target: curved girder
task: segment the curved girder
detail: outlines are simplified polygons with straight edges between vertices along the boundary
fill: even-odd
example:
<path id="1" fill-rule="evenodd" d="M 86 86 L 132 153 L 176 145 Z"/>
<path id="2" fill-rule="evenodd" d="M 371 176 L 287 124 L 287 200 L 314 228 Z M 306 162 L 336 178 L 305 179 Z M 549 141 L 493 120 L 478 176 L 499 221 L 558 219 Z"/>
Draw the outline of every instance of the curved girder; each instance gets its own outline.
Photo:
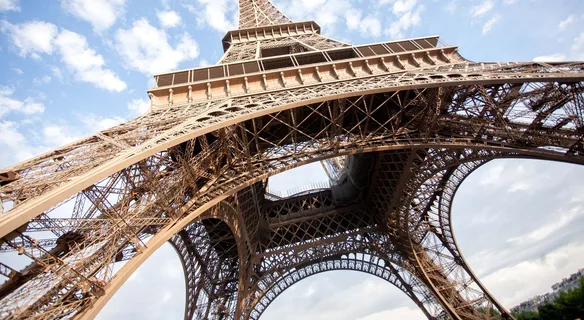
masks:
<path id="1" fill-rule="evenodd" d="M 92 183 L 133 162 L 154 155 L 146 161 L 134 163 L 119 174 L 127 176 L 128 185 L 136 185 L 131 175 L 141 175 L 140 189 L 148 188 L 150 195 L 131 190 L 123 196 L 132 198 L 127 224 L 114 226 L 91 238 L 95 244 L 107 243 L 108 258 L 93 254 L 86 246 L 74 248 L 70 255 L 84 258 L 68 265 L 68 273 L 45 280 L 47 284 L 58 282 L 70 288 L 92 287 L 64 309 L 55 310 L 56 314 L 65 314 L 82 309 L 90 300 L 97 301 L 89 314 L 100 308 L 125 279 L 154 249 L 204 211 L 242 188 L 283 170 L 309 162 L 351 153 L 412 147 L 427 148 L 440 146 L 448 148 L 481 147 L 496 150 L 514 151 L 518 157 L 528 157 L 582 163 L 579 150 L 581 143 L 579 108 L 582 94 L 579 85 L 567 85 L 574 90 L 560 115 L 542 115 L 552 107 L 540 106 L 537 97 L 547 101 L 546 92 L 566 88 L 565 84 L 521 85 L 529 90 L 511 93 L 518 110 L 509 111 L 507 106 L 505 119 L 498 117 L 497 112 L 485 97 L 504 95 L 502 90 L 482 87 L 479 80 L 471 93 L 462 87 L 416 90 L 379 96 L 370 100 L 368 96 L 347 100 L 345 114 L 352 112 L 363 115 L 350 128 L 332 116 L 327 116 L 326 110 L 339 108 L 338 104 L 318 104 L 292 109 L 303 104 L 302 96 L 291 97 L 290 103 L 277 108 L 270 108 L 268 101 L 258 105 L 246 101 L 248 108 L 233 107 L 233 114 L 210 111 L 202 118 L 187 121 L 164 137 L 158 136 L 145 145 L 130 150 L 100 167 L 103 158 L 96 159 L 95 168 L 51 186 L 28 190 L 33 197 L 23 201 L 0 218 L 3 232 L 24 222 L 46 206 L 54 204 L 88 183 Z M 168 151 L 154 153 L 218 127 L 206 127 L 200 123 L 208 120 L 213 123 L 225 120 L 224 125 L 232 125 L 229 130 L 219 129 L 216 135 L 223 138 L 213 142 L 206 138 L 208 145 L 194 158 L 179 156 L 178 162 Z M 156 234 L 146 248 L 134 239 L 144 234 L 145 228 L 132 228 L 132 218 L 158 217 L 161 213 L 175 220 L 170 225 L 147 229 L 149 234 Z M 137 254 L 113 279 L 111 271 L 103 275 L 100 270 L 129 243 L 136 247 Z M 322 128 L 311 132 L 294 116 L 288 119 L 279 116 L 285 111 L 297 113 L 302 110 L 308 111 L 306 118 L 315 117 L 328 123 L 329 137 L 335 137 L 332 141 L 322 135 Z M 267 125 L 258 128 L 253 123 L 258 119 L 266 123 L 276 123 L 292 133 L 281 137 L 262 137 L 261 132 Z M 24 181 L 14 181 L 2 186 L 3 199 L 20 199 Z M 405 104 L 396 106 L 395 114 L 382 123 L 374 112 L 387 103 L 395 103 L 397 98 Z M 410 129 L 419 123 L 432 124 L 434 132 L 462 134 L 463 138 L 448 136 L 431 137 L 427 131 Z M 510 68 L 492 77 L 498 81 L 510 81 Z M 538 110 L 525 110 L 525 101 L 536 99 Z M 235 117 L 238 112 L 243 112 L 245 122 L 227 121 L 228 117 Z M 512 121 L 527 118 L 535 114 L 530 126 Z M 103 287 L 100 281 L 110 282 L 103 298 L 97 299 Z M 557 125 L 565 125 L 565 120 L 572 121 L 574 129 L 563 129 Z M 425 85 L 434 80 L 426 77 L 422 79 L 411 79 L 410 83 L 421 81 Z M 154 185 L 169 183 L 174 187 L 163 191 Z M 381 98 L 379 108 L 372 111 L 370 102 Z M 225 164 L 223 168 L 216 167 L 204 172 L 209 163 Z M 58 267 L 64 263 L 50 260 L 46 267 Z M 40 264 L 39 253 L 31 252 L 29 256 Z M 537 72 L 522 78 L 516 74 L 512 81 L 523 81 Z M 98 282 L 79 274 L 97 275 Z M 414 97 L 407 101 L 401 95 L 408 92 Z M 544 81 L 549 74 L 539 74 L 537 78 Z M 373 92 L 390 90 L 390 88 L 364 90 Z M 76 164 L 56 170 L 63 173 Z M 123 209 L 109 205 L 108 210 L 119 211 Z M 570 76 L 553 76 L 579 79 L 577 73 Z M 483 98 L 479 106 L 475 101 L 478 95 Z M 492 90 L 495 94 L 484 95 L 484 90 Z M 252 126 L 257 130 L 249 141 Z M 40 158 L 54 160 L 55 154 Z M 363 86 L 371 86 L 374 82 L 364 81 Z M 541 147 L 558 147 L 563 149 L 541 149 Z M 55 301 L 70 299 L 70 294 Z M 434 102 L 450 99 L 448 104 Z M 212 112 L 215 116 L 212 122 L 209 116 Z M 316 102 L 326 98 L 312 98 Z M 252 118 L 263 113 L 263 118 Z M 336 90 L 338 97 L 345 95 Z M 516 71 L 523 67 L 514 65 Z M 396 132 L 396 124 L 401 126 Z M 93 260 L 87 261 L 89 255 Z"/>
<path id="2" fill-rule="evenodd" d="M 155 248 L 163 243 L 173 234 L 177 232 L 183 228 L 180 226 L 185 226 L 189 220 L 197 216 L 196 214 L 191 213 L 190 217 L 192 218 L 187 217 L 186 220 L 182 220 L 178 225 L 174 225 L 166 230 L 162 230 L 162 232 L 158 235 L 157 239 L 153 238 L 149 244 L 148 248 L 144 249 L 141 254 L 135 257 L 132 261 L 138 261 L 146 258 L 147 257 L 146 253 L 151 253 Z M 125 271 L 129 271 L 128 276 L 133 272 L 132 269 L 124 269 L 124 266 L 118 275 Z M 140 264 L 131 265 L 130 262 L 126 265 L 135 268 Z M 122 278 L 114 278 L 112 282 L 115 283 L 119 279 L 124 279 Z M 262 176 L 256 180 L 263 180 Z M 213 205 L 213 202 L 209 202 L 208 205 Z M 292 167 L 299 164 L 295 162 Z M 120 286 L 123 282 L 119 282 Z M 282 168 L 283 170 L 288 168 Z"/>
<path id="3" fill-rule="evenodd" d="M 257 58 L 289 52 L 335 48 L 347 45 L 320 36 L 315 23 L 301 23 L 230 32 L 223 41 L 227 51 L 220 66 L 171 74 L 173 87 L 157 81 L 162 86 L 149 91 L 153 105 L 149 114 L 19 164 L 0 172 L 0 212 L 0 245 L 14 249 L 33 261 L 20 278 L 10 279 L 1 290 L 0 318 L 92 318 L 140 264 L 167 240 L 228 200 L 233 201 L 229 221 L 206 219 L 199 222 L 217 222 L 219 235 L 231 228 L 233 239 L 200 250 L 224 252 L 229 259 L 214 266 L 224 280 L 234 271 L 222 266 L 239 264 L 239 283 L 218 287 L 231 290 L 228 296 L 215 297 L 216 286 L 205 280 L 199 287 L 212 292 L 205 310 L 239 318 L 248 298 L 244 292 L 260 283 L 247 281 L 259 275 L 251 258 L 257 257 L 260 240 L 266 236 L 256 192 L 261 181 L 272 175 L 302 164 L 356 153 L 414 148 L 401 178 L 393 178 L 392 200 L 377 196 L 376 221 L 390 239 L 384 252 L 404 261 L 452 318 L 475 318 L 475 307 L 494 301 L 483 294 L 477 302 L 453 289 L 464 282 L 451 283 L 449 270 L 441 270 L 441 254 L 429 244 L 438 229 L 424 221 L 425 210 L 445 170 L 462 162 L 500 157 L 523 157 L 584 163 L 583 63 L 473 63 L 461 57 L 456 47 L 435 47 L 437 38 L 409 43 L 404 40 L 402 50 L 383 49 L 388 53 L 371 57 L 357 47 L 321 52 L 326 61 L 309 67 L 303 53 L 287 56 L 297 68 L 282 67 L 280 58 Z M 265 0 L 242 0 L 241 25 L 246 26 L 290 21 Z M 62 228 L 50 215 L 52 208 L 66 208 L 65 203 L 75 197 L 72 218 L 88 228 Z M 55 241 L 40 241 L 31 234 L 36 224 L 60 237 Z M 430 152 L 441 153 L 433 165 L 420 165 Z M 446 265 L 459 267 L 463 260 L 447 257 Z M 114 262 L 127 259 L 127 263 L 114 275 Z M 207 72 L 209 82 L 199 81 L 195 73 Z M 110 223 L 85 223 L 82 219 L 104 219 Z M 195 82 L 174 85 L 175 76 Z M 228 78 L 217 78 L 219 70 L 227 71 Z M 209 301 L 219 301 L 213 311 Z M 42 246 L 57 243 L 52 249 Z"/>
<path id="4" fill-rule="evenodd" d="M 296 260 L 295 264 L 288 266 L 280 264 L 279 267 L 290 270 L 278 278 L 268 277 L 268 282 L 259 280 L 257 290 L 261 290 L 261 295 L 244 315 L 244 319 L 258 319 L 272 301 L 288 287 L 307 277 L 321 272 L 337 270 L 351 270 L 364 272 L 376 276 L 389 282 L 409 296 L 422 310 L 429 319 L 437 319 L 443 315 L 443 311 L 440 306 L 420 281 L 400 266 L 401 261 L 392 262 L 369 255 L 376 252 L 372 248 L 373 241 L 378 242 L 384 237 L 364 241 L 352 240 L 336 241 L 329 251 L 322 251 L 323 256 L 318 256 L 320 250 L 313 248 L 309 249 L 311 255 L 301 260 Z M 194 246 L 188 232 L 181 231 L 169 241 L 176 249 L 184 268 L 187 292 L 185 320 L 205 318 L 204 314 L 199 311 L 195 314 L 197 307 L 203 310 L 209 310 L 208 301 L 198 298 L 197 291 L 201 290 L 200 280 L 205 278 L 205 274 L 201 274 L 201 259 L 197 260 L 188 246 Z M 370 253 L 358 253 L 364 250 Z"/>
<path id="5" fill-rule="evenodd" d="M 278 288 L 283 288 L 278 284 L 293 273 L 316 264 L 341 259 L 341 269 L 352 270 L 358 270 L 372 274 L 389 281 L 403 291 L 432 319 L 441 313 L 440 306 L 425 289 L 423 285 L 404 269 L 400 267 L 403 262 L 396 256 L 388 252 L 380 252 L 375 244 L 382 243 L 389 244 L 386 237 L 370 233 L 376 228 L 357 231 L 354 235 L 349 234 L 322 241 L 317 245 L 304 249 L 295 247 L 287 248 L 286 252 L 294 251 L 294 255 L 282 259 L 282 255 L 277 252 L 271 252 L 269 256 L 264 256 L 256 269 L 256 274 L 262 274 L 251 289 L 255 292 L 246 298 L 251 302 L 247 303 L 242 317 L 256 319 L 267 306 L 266 298 Z M 203 259 L 203 254 L 195 252 L 197 247 L 201 253 L 208 249 L 204 240 L 197 244 L 192 241 L 204 238 L 195 231 L 206 233 L 201 224 L 196 221 L 174 236 L 170 241 L 179 255 L 185 272 L 187 293 L 185 316 L 185 320 L 198 319 L 204 319 L 208 316 L 207 312 L 214 309 L 208 299 L 201 300 L 199 292 L 206 287 L 203 282 L 210 277 L 201 271 L 209 269 L 208 263 L 214 263 L 209 259 Z M 357 261 L 357 256 L 361 260 L 356 264 L 343 262 L 348 258 L 352 261 Z M 233 318 L 234 312 L 224 314 L 226 318 Z M 381 259 L 370 254 L 381 254 L 387 258 Z M 204 216 L 227 216 L 208 213 Z M 216 213 L 225 211 L 215 209 L 211 211 Z M 226 310 L 233 310 L 227 305 Z M 278 278 L 282 272 L 286 273 Z"/>
<path id="6" fill-rule="evenodd" d="M 488 299 L 492 306 L 488 306 L 496 309 L 503 314 L 509 316 L 509 311 L 497 301 L 481 282 L 471 269 L 459 248 L 452 226 L 452 203 L 459 188 L 466 178 L 477 169 L 488 162 L 490 160 L 486 159 L 484 160 L 474 161 L 462 164 L 439 173 L 434 177 L 430 178 L 438 182 L 433 185 L 434 189 L 425 191 L 432 194 L 431 198 L 427 203 L 427 207 L 424 209 L 422 217 L 424 221 L 417 227 L 420 227 L 425 224 L 430 226 L 421 238 L 429 242 L 428 236 L 435 237 L 434 241 L 440 244 L 443 248 L 447 249 L 452 259 L 463 271 L 458 273 L 457 278 L 466 278 L 465 282 L 474 284 L 474 295 L 478 296 L 482 295 Z M 442 262 L 444 261 L 444 255 L 441 256 Z"/>
<path id="7" fill-rule="evenodd" d="M 133 259 L 119 272 L 117 276 L 129 271 L 128 276 L 134 271 L 131 269 L 124 269 L 131 265 L 131 268 L 136 268 L 148 255 L 171 236 L 183 228 L 189 221 L 198 216 L 197 210 L 193 212 L 183 220 L 181 220 L 176 224 L 161 230 L 162 231 L 149 242 L 149 246 L 141 251 L 141 254 L 138 255 Z M 295 161 L 287 167 L 282 167 L 274 172 L 274 174 L 280 171 L 282 171 L 300 164 Z M 112 283 L 110 285 L 117 282 L 116 280 L 122 279 L 126 280 L 122 277 L 117 277 L 112 279 Z M 258 176 L 254 181 L 259 181 L 266 178 L 262 176 Z M 547 153 L 536 152 L 532 154 L 544 155 Z M 211 201 L 205 204 L 211 206 L 215 203 Z M 226 187 L 219 187 L 217 191 L 222 192 L 220 191 Z M 131 264 L 131 262 L 139 262 L 136 264 Z M 110 286 L 110 290 L 116 287 Z M 515 151 L 512 152 L 521 155 Z M 117 284 L 121 285 L 122 281 Z M 318 158 L 313 160 L 319 160 Z M 282 159 L 278 160 L 282 162 Z M 251 181 L 245 181 L 248 183 Z M 233 189 L 237 191 L 237 188 Z M 190 208 L 190 205 L 186 206 Z"/>
<path id="8" fill-rule="evenodd" d="M 313 262 L 291 270 L 286 274 L 281 276 L 277 281 L 264 291 L 262 297 L 257 303 L 249 314 L 249 319 L 258 320 L 263 313 L 273 301 L 288 288 L 301 281 L 311 276 L 325 272 L 345 270 L 346 271 L 357 271 L 372 275 L 388 282 L 407 295 L 421 310 L 426 315 L 428 319 L 438 319 L 442 315 L 443 311 L 438 303 L 434 301 L 430 293 L 424 290 L 424 285 L 420 283 L 417 279 L 404 269 L 385 260 L 372 256 L 361 254 L 338 255 L 338 256 L 323 260 L 317 260 Z"/>
<path id="9" fill-rule="evenodd" d="M 329 100 L 375 93 L 436 87 L 450 87 L 468 84 L 479 86 L 492 83 L 524 83 L 534 81 L 581 81 L 584 75 L 581 64 L 560 65 L 550 69 L 547 65 L 532 63 L 518 64 L 486 63 L 474 64 L 466 62 L 408 73 L 398 74 L 347 81 L 313 88 L 299 88 L 253 97 L 252 96 L 190 105 L 189 112 L 184 112 L 184 106 L 177 106 L 170 110 L 163 110 L 166 121 L 160 122 L 160 114 L 151 113 L 109 130 L 9 168 L 5 170 L 18 175 L 18 179 L 0 188 L 4 201 L 16 201 L 13 208 L 0 217 L 0 236 L 4 236 L 11 231 L 82 190 L 129 166 L 154 155 L 173 146 L 245 120 L 310 104 Z M 468 130 L 470 123 L 464 123 L 465 117 L 451 118 L 456 114 L 440 119 L 440 111 L 429 120 L 444 126 L 457 121 L 456 125 Z M 482 93 L 478 91 L 471 94 L 462 92 L 457 95 L 447 94 L 452 98 L 463 99 L 453 106 L 459 111 L 451 110 L 459 114 L 466 112 L 464 104 L 467 98 L 474 98 Z M 564 118 L 575 115 L 576 126 L 581 126 L 584 121 L 581 114 L 572 112 L 567 108 Z M 489 125 L 504 131 L 501 125 L 510 125 L 503 119 L 496 118 Z M 503 116 L 494 111 L 480 115 L 479 119 Z M 490 129 L 485 122 L 480 133 L 488 138 Z M 89 158 L 80 158 L 79 153 L 90 154 L 93 147 L 96 154 Z M 486 100 L 484 109 L 493 107 Z M 519 120 L 525 116 L 517 114 Z M 574 95 L 579 99 L 580 92 Z"/>
<path id="10" fill-rule="evenodd" d="M 200 219 L 178 233 L 169 241 L 175 249 L 180 258 L 184 269 L 186 289 L 186 298 L 185 319 L 212 319 L 224 317 L 234 309 L 236 305 L 239 275 L 239 261 L 236 238 L 226 233 L 224 229 L 226 224 L 220 220 L 206 219 Z"/>
<path id="11" fill-rule="evenodd" d="M 255 185 L 246 190 L 235 195 L 213 207 L 172 237 L 169 242 L 175 249 L 181 260 L 185 274 L 186 292 L 185 320 L 197 319 L 218 318 L 232 319 L 236 317 L 238 298 L 243 290 L 240 274 L 247 264 L 250 256 L 249 229 L 245 227 L 246 221 L 250 215 L 245 211 L 248 203 L 256 203 L 250 196 Z M 219 228 L 223 225 L 228 227 L 228 233 L 225 227 Z M 212 256 L 218 258 L 214 262 Z"/>
<path id="12" fill-rule="evenodd" d="M 511 314 L 488 292 L 472 271 L 460 252 L 454 240 L 450 223 L 450 206 L 454 193 L 463 179 L 481 164 L 498 156 L 494 154 L 483 157 L 471 157 L 467 154 L 456 154 L 451 150 L 443 150 L 435 154 L 430 153 L 424 164 L 414 168 L 414 172 L 406 184 L 404 195 L 399 206 L 401 218 L 398 224 L 406 224 L 403 228 L 409 229 L 407 236 L 413 254 L 411 258 L 418 266 L 427 284 L 444 307 L 447 314 L 454 319 L 480 319 L 486 317 L 485 310 L 492 316 L 497 316 L 490 310 L 494 309 L 506 318 L 512 318 Z M 461 162 L 462 155 L 466 156 L 466 161 Z"/>

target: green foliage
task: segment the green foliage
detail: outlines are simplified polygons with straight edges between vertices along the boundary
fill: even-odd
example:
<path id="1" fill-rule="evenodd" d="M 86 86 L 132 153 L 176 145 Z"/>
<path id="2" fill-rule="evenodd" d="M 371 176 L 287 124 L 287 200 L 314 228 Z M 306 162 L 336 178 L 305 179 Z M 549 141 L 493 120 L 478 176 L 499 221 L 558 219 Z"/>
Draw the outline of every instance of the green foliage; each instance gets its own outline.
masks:
<path id="1" fill-rule="evenodd" d="M 563 292 L 552 302 L 539 306 L 538 312 L 532 311 L 524 311 L 513 315 L 518 320 L 573 320 L 580 319 L 584 320 L 584 277 L 579 278 L 580 286 Z"/>
<path id="2" fill-rule="evenodd" d="M 525 310 L 527 311 L 523 311 L 523 312 L 514 314 L 515 319 L 518 320 L 540 320 L 538 312 L 529 310 Z"/>
<path id="3" fill-rule="evenodd" d="M 559 320 L 564 318 L 563 315 L 563 311 L 560 305 L 558 305 L 555 303 L 548 303 L 538 307 L 539 317 L 539 319 L 544 320 Z"/>
<path id="4" fill-rule="evenodd" d="M 499 311 L 492 307 L 488 308 L 488 309 L 481 307 L 482 308 L 478 308 L 477 311 L 482 314 L 488 316 L 489 319 L 493 319 L 497 320 L 501 319 L 501 315 Z"/>

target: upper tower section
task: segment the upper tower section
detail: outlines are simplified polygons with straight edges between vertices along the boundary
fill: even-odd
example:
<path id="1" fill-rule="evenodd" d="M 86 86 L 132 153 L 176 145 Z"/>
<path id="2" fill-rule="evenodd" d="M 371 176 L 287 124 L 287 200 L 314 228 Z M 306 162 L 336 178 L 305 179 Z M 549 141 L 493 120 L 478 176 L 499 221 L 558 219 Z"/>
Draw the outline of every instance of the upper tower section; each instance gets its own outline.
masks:
<path id="1" fill-rule="evenodd" d="M 239 0 L 239 29 L 245 29 L 263 26 L 272 25 L 292 23 L 293 22 L 280 11 L 268 0 Z"/>
<path id="2" fill-rule="evenodd" d="M 228 32 L 223 39 L 224 55 L 218 63 L 223 64 L 241 61 L 255 60 L 264 58 L 339 47 L 350 45 L 324 37 L 320 35 L 320 27 L 315 21 L 308 21 L 294 22 L 286 16 L 268 0 L 239 0 L 239 28 Z"/>
<path id="3" fill-rule="evenodd" d="M 441 46 L 437 36 L 417 38 L 358 45 L 352 45 L 323 36 L 319 25 L 313 21 L 293 21 L 287 17 L 268 0 L 239 0 L 239 29 L 229 31 L 222 39 L 224 53 L 216 65 L 173 71 L 155 75 L 156 87 L 148 90 L 154 108 L 165 108 L 181 104 L 230 98 L 246 95 L 265 94 L 275 91 L 317 86 L 323 84 L 355 80 L 446 65 L 465 60 L 458 54 L 456 46 Z"/>

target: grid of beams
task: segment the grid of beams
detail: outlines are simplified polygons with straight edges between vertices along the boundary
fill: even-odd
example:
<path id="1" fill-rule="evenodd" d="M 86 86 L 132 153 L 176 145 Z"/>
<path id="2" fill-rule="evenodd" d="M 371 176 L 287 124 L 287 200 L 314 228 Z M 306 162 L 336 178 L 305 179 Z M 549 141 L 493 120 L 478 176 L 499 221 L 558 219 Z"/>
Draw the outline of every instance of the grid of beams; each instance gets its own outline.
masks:
<path id="1" fill-rule="evenodd" d="M 288 18 L 267 0 L 239 0 L 239 29 L 243 29 L 261 26 L 288 23 L 293 22 Z"/>
<path id="2" fill-rule="evenodd" d="M 383 148 L 403 148 L 408 145 L 441 144 L 447 147 L 482 146 L 486 143 L 494 148 L 518 148 L 518 155 L 580 162 L 577 149 L 580 137 L 576 128 L 580 118 L 572 116 L 571 110 L 579 111 L 571 105 L 581 99 L 581 93 L 574 96 L 576 100 L 568 100 L 560 110 L 567 110 L 555 116 L 535 117 L 533 121 L 544 123 L 539 126 L 521 123 L 507 124 L 502 129 L 500 120 L 487 118 L 480 120 L 461 111 L 474 112 L 486 107 L 479 98 L 485 95 L 480 93 L 501 91 L 500 86 L 483 87 L 474 94 L 446 89 L 404 91 L 381 95 L 360 97 L 315 104 L 265 115 L 190 141 L 139 163 L 106 179 L 77 196 L 85 199 L 92 205 L 82 205 L 77 200 L 75 207 L 79 212 L 73 215 L 82 219 L 93 219 L 102 217 L 110 211 L 125 218 L 117 223 L 103 224 L 103 231 L 109 236 L 117 234 L 121 237 L 118 241 L 101 236 L 99 232 L 89 232 L 90 241 L 106 241 L 111 247 L 111 258 L 101 261 L 101 269 L 109 266 L 121 252 L 139 252 L 140 242 L 135 240 L 155 233 L 162 227 L 155 220 L 161 217 L 165 223 L 184 216 L 184 205 L 197 207 L 219 195 L 238 188 L 237 175 L 250 181 L 248 177 L 262 178 L 266 172 L 277 172 L 318 156 L 330 157 L 351 150 Z M 457 104 L 448 103 L 449 107 L 458 110 L 455 122 L 449 114 L 442 119 L 428 111 L 429 105 L 441 107 L 432 101 L 459 96 Z M 445 130 L 450 136 L 429 138 L 422 132 L 410 129 L 416 124 L 416 117 L 426 120 L 429 115 L 436 118 L 436 133 Z M 526 84 L 513 94 L 518 101 L 537 101 L 538 92 L 531 94 L 533 88 L 551 87 L 546 84 Z M 388 167 L 380 170 L 380 175 L 388 182 L 397 180 L 396 169 Z M 44 225 L 60 231 L 59 220 L 45 217 Z M 548 129 L 563 119 L 571 119 L 563 128 Z M 141 231 L 131 231 L 134 224 L 140 230 L 140 221 L 152 221 Z M 516 115 L 528 118 L 535 111 L 524 110 Z M 95 197 L 108 188 L 112 190 L 109 197 Z M 453 130 L 458 130 L 462 138 L 452 138 Z M 108 198 L 119 193 L 117 202 Z M 112 277 L 105 275 L 100 280 L 106 282 Z M 84 254 L 80 254 L 79 261 L 89 258 Z M 171 189 L 161 188 L 165 184 L 172 185 Z M 258 248 L 250 245 L 250 252 Z M 506 94 L 500 99 L 510 99 Z M 478 135 L 481 142 L 475 144 Z M 529 135 L 524 132 L 531 127 Z M 10 183 L 3 188 L 13 187 Z M 381 212 L 387 208 L 380 207 Z"/>
<path id="3" fill-rule="evenodd" d="M 319 272 L 345 269 L 373 273 L 402 289 L 430 318 L 481 319 L 492 317 L 491 310 L 511 317 L 474 275 L 458 248 L 450 222 L 452 198 L 461 182 L 479 165 L 494 158 L 534 158 L 584 164 L 584 63 L 476 63 L 465 60 L 453 49 L 451 53 L 437 51 L 435 58 L 413 41 L 406 42 L 389 66 L 383 58 L 370 58 L 362 52 L 378 55 L 375 45 L 358 47 L 356 59 L 341 63 L 331 57 L 302 70 L 273 71 L 287 66 L 275 65 L 249 77 L 229 74 L 217 88 L 208 83 L 205 98 L 196 100 L 188 84 L 172 87 L 148 114 L 0 171 L 0 256 L 0 274 L 8 279 L 0 288 L 0 317 L 11 319 L 89 318 L 94 316 L 139 265 L 169 239 L 181 256 L 187 281 L 187 305 L 184 318 L 257 319 L 266 307 L 284 290 L 301 279 Z M 319 35 L 314 24 L 294 24 L 266 0 L 241 0 L 239 40 L 230 44 L 221 63 L 255 61 L 263 56 L 313 51 L 328 56 L 348 45 Z M 368 186 L 349 204 L 334 200 L 334 188 L 273 201 L 265 198 L 268 177 L 310 162 L 328 160 L 329 174 L 339 182 L 349 165 L 351 155 L 373 152 L 375 163 Z M 245 28 L 256 28 L 248 36 L 268 27 L 272 31 L 256 41 L 241 40 Z M 16 255 L 27 262 L 21 267 L 11 263 Z M 116 272 L 115 263 L 122 261 L 127 263 Z M 285 36 L 288 27 L 301 28 Z"/>

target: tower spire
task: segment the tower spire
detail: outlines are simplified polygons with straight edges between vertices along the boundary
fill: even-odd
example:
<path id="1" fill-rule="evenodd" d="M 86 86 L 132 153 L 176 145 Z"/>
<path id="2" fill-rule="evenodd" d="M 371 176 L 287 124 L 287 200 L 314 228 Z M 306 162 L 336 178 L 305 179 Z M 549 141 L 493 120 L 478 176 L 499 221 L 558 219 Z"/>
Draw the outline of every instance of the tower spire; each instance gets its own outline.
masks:
<path id="1" fill-rule="evenodd" d="M 239 0 L 239 29 L 251 28 L 261 26 L 291 23 L 292 21 L 279 10 L 268 0 Z"/>

